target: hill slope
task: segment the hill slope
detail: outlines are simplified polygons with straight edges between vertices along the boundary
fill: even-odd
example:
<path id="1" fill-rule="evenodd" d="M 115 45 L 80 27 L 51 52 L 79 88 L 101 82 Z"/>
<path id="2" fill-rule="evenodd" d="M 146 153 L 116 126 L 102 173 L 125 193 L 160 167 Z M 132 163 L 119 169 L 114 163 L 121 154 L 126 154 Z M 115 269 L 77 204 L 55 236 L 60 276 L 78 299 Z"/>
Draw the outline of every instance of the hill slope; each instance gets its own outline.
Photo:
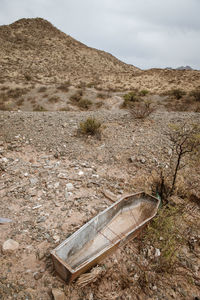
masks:
<path id="1" fill-rule="evenodd" d="M 190 70 L 174 70 L 154 69 L 143 71 L 133 66 L 122 62 L 107 52 L 88 47 L 57 29 L 52 24 L 45 20 L 40 18 L 22 19 L 17 21 L 10 25 L 0 26 L 0 66 L 1 70 L 0 79 L 0 83 L 14 82 L 18 84 L 23 84 L 29 82 L 37 82 L 42 84 L 63 82 L 69 80 L 74 85 L 81 82 L 88 83 L 100 88 L 125 90 L 134 88 L 143 89 L 147 89 L 153 92 L 158 93 L 177 88 L 182 88 L 186 90 L 192 90 L 200 85 L 200 71 Z"/>
<path id="2" fill-rule="evenodd" d="M 104 74 L 112 74 L 124 72 L 133 72 L 137 69 L 120 61 L 110 54 L 105 52 L 90 48 L 60 31 L 47 21 L 40 18 L 34 19 L 22 19 L 10 25 L 0 26 L 0 60 L 2 68 L 2 76 L 10 77 L 20 80 L 29 77 L 47 82 L 52 81 L 74 80 L 82 78 L 86 80 L 97 79 Z"/>

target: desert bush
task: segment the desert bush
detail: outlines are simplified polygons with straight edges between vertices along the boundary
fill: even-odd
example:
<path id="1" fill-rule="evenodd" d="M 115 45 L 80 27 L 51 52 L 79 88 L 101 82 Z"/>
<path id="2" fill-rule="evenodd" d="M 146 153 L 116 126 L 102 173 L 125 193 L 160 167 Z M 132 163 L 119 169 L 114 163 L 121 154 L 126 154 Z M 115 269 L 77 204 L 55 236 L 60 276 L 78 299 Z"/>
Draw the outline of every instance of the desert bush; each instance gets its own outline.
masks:
<path id="1" fill-rule="evenodd" d="M 22 98 L 18 100 L 17 101 L 17 105 L 20 106 L 24 103 L 24 99 Z"/>
<path id="2" fill-rule="evenodd" d="M 194 96 L 195 101 L 196 101 L 200 102 L 200 89 L 195 89 L 197 90 L 193 90 L 190 94 L 193 98 Z"/>
<path id="3" fill-rule="evenodd" d="M 64 92 L 68 92 L 69 91 L 70 81 L 66 81 L 68 82 L 65 82 L 61 84 L 57 87 L 57 89 L 63 91 Z"/>
<path id="4" fill-rule="evenodd" d="M 128 93 L 123 96 L 124 100 L 123 105 L 121 106 L 125 107 L 128 107 L 134 103 L 139 101 L 139 98 L 135 92 L 130 92 Z"/>
<path id="5" fill-rule="evenodd" d="M 94 118 L 92 117 L 90 117 L 85 120 L 85 121 L 80 123 L 80 126 L 79 131 L 81 134 L 88 135 L 99 135 L 100 133 L 100 129 L 102 124 Z"/>
<path id="6" fill-rule="evenodd" d="M 181 123 L 183 124 L 169 124 L 169 129 L 165 134 L 169 140 L 171 153 L 170 158 L 166 163 L 167 168 L 162 168 L 159 175 L 154 176 L 153 185 L 152 189 L 154 193 L 158 192 L 161 196 L 164 201 L 168 202 L 168 198 L 175 193 L 177 188 L 176 184 L 179 171 L 185 167 L 190 165 L 190 159 L 194 160 L 199 155 L 200 151 L 200 128 L 198 124 Z M 178 188 L 179 192 L 185 188 L 184 183 L 180 183 Z"/>
<path id="7" fill-rule="evenodd" d="M 43 107 L 44 106 L 38 105 L 34 107 L 33 110 L 34 111 L 40 111 L 38 112 L 48 111 Z"/>
<path id="8" fill-rule="evenodd" d="M 145 233 L 144 242 L 147 243 L 160 250 L 160 256 L 156 258 L 156 262 L 153 262 L 154 268 L 157 272 L 166 272 L 170 273 L 176 270 L 175 264 L 178 262 L 178 253 L 183 241 L 183 239 L 179 232 L 178 228 L 180 228 L 181 216 L 183 213 L 183 207 L 181 206 L 168 205 L 162 207 L 159 211 L 157 216 L 153 219 L 151 223 L 149 224 Z"/>
<path id="9" fill-rule="evenodd" d="M 145 90 L 141 90 L 139 93 L 139 96 L 146 96 L 149 92 L 150 91 L 143 89 Z"/>
<path id="10" fill-rule="evenodd" d="M 185 91 L 184 91 L 180 89 L 173 89 L 170 94 L 176 98 L 178 101 L 180 99 L 186 94 Z"/>
<path id="11" fill-rule="evenodd" d="M 31 81 L 31 79 L 32 79 L 30 74 L 26 73 L 25 72 L 24 77 L 27 81 Z"/>
<path id="12" fill-rule="evenodd" d="M 60 101 L 60 98 L 57 96 L 53 96 L 47 100 L 51 103 L 56 103 Z"/>
<path id="13" fill-rule="evenodd" d="M 151 103 L 145 102 L 141 102 L 143 103 L 135 103 L 135 104 L 130 106 L 129 109 L 132 116 L 137 119 L 144 119 L 151 114 L 154 110 L 153 105 L 152 107 Z"/>
<path id="14" fill-rule="evenodd" d="M 105 99 L 108 98 L 108 94 L 102 93 L 98 93 L 97 96 L 97 98 L 101 99 Z"/>
<path id="15" fill-rule="evenodd" d="M 87 109 L 89 109 L 91 107 L 92 103 L 90 100 L 86 99 L 81 99 L 77 104 L 80 108 Z"/>
<path id="16" fill-rule="evenodd" d="M 75 102 L 75 103 L 80 101 L 83 95 L 83 91 L 80 89 L 81 90 L 77 90 L 76 93 L 71 96 L 70 99 L 71 102 Z"/>
<path id="17" fill-rule="evenodd" d="M 39 88 L 38 91 L 40 93 L 42 93 L 46 91 L 47 89 L 47 87 L 43 86 Z"/>

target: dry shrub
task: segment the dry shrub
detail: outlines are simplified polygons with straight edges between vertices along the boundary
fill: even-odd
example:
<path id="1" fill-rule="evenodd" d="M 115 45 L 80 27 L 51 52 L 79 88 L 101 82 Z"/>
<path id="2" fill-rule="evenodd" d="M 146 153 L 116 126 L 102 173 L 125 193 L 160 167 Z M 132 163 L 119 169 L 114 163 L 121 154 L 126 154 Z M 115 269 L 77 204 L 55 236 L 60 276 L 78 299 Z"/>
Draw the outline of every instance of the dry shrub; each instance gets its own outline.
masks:
<path id="1" fill-rule="evenodd" d="M 97 98 L 102 99 L 104 99 L 108 98 L 108 94 L 106 93 L 107 94 L 103 93 L 98 93 L 97 96 Z"/>
<path id="2" fill-rule="evenodd" d="M 147 103 L 143 103 L 143 102 L 141 103 L 136 103 L 133 105 L 132 105 L 129 107 L 131 115 L 135 118 L 138 119 L 144 119 L 150 115 L 154 110 L 154 109 L 151 104 L 152 103 L 145 102 Z"/>
<path id="3" fill-rule="evenodd" d="M 193 90 L 190 94 L 193 98 L 194 96 L 195 101 L 200 102 L 200 87 L 199 89 Z"/>
<path id="4" fill-rule="evenodd" d="M 46 91 L 47 89 L 47 87 L 43 86 L 39 88 L 38 91 L 40 93 L 42 93 Z"/>
<path id="5" fill-rule="evenodd" d="M 90 117 L 85 120 L 85 121 L 80 123 L 80 126 L 79 131 L 81 134 L 88 135 L 100 135 L 100 131 L 101 127 L 102 124 L 94 118 L 92 117 Z"/>
<path id="6" fill-rule="evenodd" d="M 85 109 L 89 109 L 91 107 L 92 103 L 90 100 L 86 99 L 80 99 L 82 100 L 78 101 L 77 105 L 81 108 Z"/>
<path id="7" fill-rule="evenodd" d="M 182 98 L 186 93 L 186 92 L 180 89 L 174 89 L 170 92 L 170 96 L 171 95 L 177 99 L 177 100 Z"/>
<path id="8" fill-rule="evenodd" d="M 63 91 L 64 92 L 68 92 L 69 90 L 69 88 L 70 84 L 71 86 L 70 81 L 66 81 L 68 82 L 65 82 L 61 84 L 57 87 L 57 89 Z"/>
<path id="9" fill-rule="evenodd" d="M 80 101 L 83 95 L 83 91 L 80 89 L 81 90 L 77 90 L 75 94 L 74 94 L 70 97 L 70 101 L 73 103 L 76 103 Z"/>
<path id="10" fill-rule="evenodd" d="M 60 101 L 60 98 L 57 96 L 53 96 L 47 100 L 51 103 L 56 103 Z"/>
<path id="11" fill-rule="evenodd" d="M 34 111 L 42 112 L 47 111 L 43 106 L 39 105 L 38 105 L 34 107 L 33 110 Z"/>

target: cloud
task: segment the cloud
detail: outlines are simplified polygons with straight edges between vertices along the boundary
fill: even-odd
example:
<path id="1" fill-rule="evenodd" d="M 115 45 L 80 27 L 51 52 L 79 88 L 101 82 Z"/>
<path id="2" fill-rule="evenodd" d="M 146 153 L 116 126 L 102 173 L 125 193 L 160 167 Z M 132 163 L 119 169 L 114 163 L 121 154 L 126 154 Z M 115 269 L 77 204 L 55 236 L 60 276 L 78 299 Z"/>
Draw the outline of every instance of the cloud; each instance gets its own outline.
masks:
<path id="1" fill-rule="evenodd" d="M 126 62 L 142 68 L 159 67 L 164 67 L 168 66 L 175 67 L 182 65 L 190 65 L 199 69 L 200 35 L 200 20 L 199 16 L 200 6 L 200 0 L 102 0 L 59 0 L 55 1 L 51 0 L 0 0 L 0 24 L 8 24 L 20 18 L 27 17 L 42 17 L 48 20 L 61 30 L 89 46 L 107 51 Z"/>

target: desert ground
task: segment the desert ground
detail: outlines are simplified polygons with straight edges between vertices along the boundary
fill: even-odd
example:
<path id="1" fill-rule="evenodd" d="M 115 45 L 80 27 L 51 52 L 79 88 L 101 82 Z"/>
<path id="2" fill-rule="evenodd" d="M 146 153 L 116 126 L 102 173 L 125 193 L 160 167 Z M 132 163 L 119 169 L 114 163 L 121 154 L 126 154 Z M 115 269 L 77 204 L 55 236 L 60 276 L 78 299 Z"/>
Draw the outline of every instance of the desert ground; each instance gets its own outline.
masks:
<path id="1" fill-rule="evenodd" d="M 200 71 L 156 69 L 144 71 L 121 62 L 108 53 L 87 47 L 61 32 L 43 19 L 24 19 L 7 26 L 0 26 L 0 61 L 2 68 L 0 79 L 0 299 L 75 300 L 128 300 L 168 300 L 175 299 L 196 300 L 200 299 L 200 152 L 199 146 L 200 106 Z M 127 244 L 117 248 L 115 252 L 69 285 L 60 279 L 53 266 L 50 251 L 99 213 L 111 205 L 115 201 L 127 195 L 143 191 L 157 197 L 156 192 L 163 191 L 162 204 L 156 216 L 138 236 Z M 169 194 L 178 157 L 177 142 L 183 137 L 189 144 L 181 160 L 173 191 Z M 88 129 L 88 119 L 99 125 L 92 131 Z M 174 144 L 171 137 L 174 133 L 178 133 Z M 12 221 L 6 224 L 1 218 L 8 218 Z M 186 128 L 193 128 L 188 136 Z M 45 31 L 45 38 L 40 34 Z M 52 49 L 51 56 L 48 48 Z"/>

